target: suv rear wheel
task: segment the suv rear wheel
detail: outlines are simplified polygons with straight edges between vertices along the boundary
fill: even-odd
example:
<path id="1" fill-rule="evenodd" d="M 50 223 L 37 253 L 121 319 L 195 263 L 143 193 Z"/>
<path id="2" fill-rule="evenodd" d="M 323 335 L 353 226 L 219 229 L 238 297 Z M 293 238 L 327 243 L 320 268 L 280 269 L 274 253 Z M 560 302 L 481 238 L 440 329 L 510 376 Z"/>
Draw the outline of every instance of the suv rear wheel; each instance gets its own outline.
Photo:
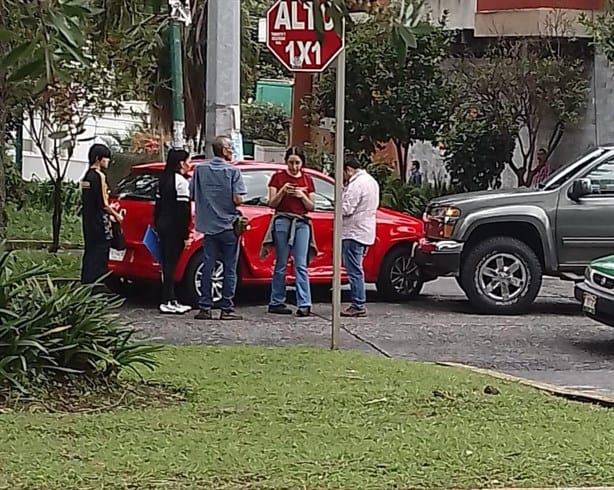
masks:
<path id="1" fill-rule="evenodd" d="M 534 301 L 541 287 L 542 281 L 542 266 L 535 252 L 525 243 L 517 239 L 509 237 L 494 237 L 479 243 L 467 251 L 463 262 L 460 280 L 463 288 L 472 304 L 482 313 L 509 315 L 524 313 Z"/>
<path id="2" fill-rule="evenodd" d="M 415 262 L 414 251 L 415 246 L 407 245 L 402 245 L 394 248 L 388 252 L 382 262 L 377 283 L 377 291 L 386 301 L 399 302 L 407 301 L 412 299 L 419 295 L 423 286 L 423 280 L 419 268 Z"/>

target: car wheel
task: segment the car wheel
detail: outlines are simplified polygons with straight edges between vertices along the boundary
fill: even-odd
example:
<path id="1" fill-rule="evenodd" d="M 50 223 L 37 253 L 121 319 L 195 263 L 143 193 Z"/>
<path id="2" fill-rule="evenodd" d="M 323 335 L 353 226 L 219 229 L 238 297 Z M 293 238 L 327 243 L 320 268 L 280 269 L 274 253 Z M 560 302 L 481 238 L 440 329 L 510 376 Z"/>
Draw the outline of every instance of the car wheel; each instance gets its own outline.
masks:
<path id="1" fill-rule="evenodd" d="M 419 268 L 415 262 L 414 257 L 414 250 L 415 246 L 398 246 L 388 252 L 383 261 L 380 270 L 377 286 L 378 293 L 387 301 L 400 302 L 411 300 L 420 294 L 423 286 L 423 280 Z"/>
<path id="2" fill-rule="evenodd" d="M 198 305 L 200 297 L 201 281 L 203 265 L 202 260 L 197 253 L 190 261 L 187 266 L 181 283 L 182 301 L 194 307 Z M 217 260 L 214 270 L 212 281 L 212 298 L 215 305 L 222 299 L 223 273 L 223 264 Z"/>
<path id="3" fill-rule="evenodd" d="M 525 243 L 517 239 L 506 237 L 495 237 L 478 244 L 468 251 L 462 266 L 461 279 L 465 291 L 471 303 L 482 313 L 509 315 L 524 313 L 534 301 L 541 287 L 542 279 L 542 266 L 535 252 Z"/>

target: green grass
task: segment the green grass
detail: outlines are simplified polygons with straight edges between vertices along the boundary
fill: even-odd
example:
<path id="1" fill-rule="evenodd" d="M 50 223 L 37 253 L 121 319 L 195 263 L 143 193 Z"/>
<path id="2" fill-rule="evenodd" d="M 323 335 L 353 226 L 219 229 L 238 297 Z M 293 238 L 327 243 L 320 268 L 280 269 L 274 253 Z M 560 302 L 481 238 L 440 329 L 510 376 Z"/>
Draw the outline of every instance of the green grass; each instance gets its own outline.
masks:
<path id="1" fill-rule="evenodd" d="M 82 251 L 63 251 L 56 253 L 50 253 L 45 250 L 16 250 L 12 252 L 16 260 L 15 264 L 18 271 L 24 271 L 32 268 L 36 266 L 43 266 L 51 278 L 72 279 L 76 279 L 80 277 L 81 261 L 82 255 Z"/>
<path id="2" fill-rule="evenodd" d="M 50 241 L 52 238 L 51 213 L 43 210 L 28 207 L 18 211 L 14 206 L 9 206 L 7 210 L 8 218 L 8 240 L 31 240 Z M 74 214 L 64 214 L 61 232 L 61 241 L 76 244 L 82 243 L 81 218 Z"/>
<path id="3" fill-rule="evenodd" d="M 160 357 L 162 365 L 152 378 L 188 389 L 189 402 L 169 408 L 119 411 L 93 415 L 0 414 L 0 488 L 26 489 L 344 489 L 469 488 L 492 486 L 586 485 L 608 484 L 614 480 L 614 418 L 609 410 L 556 399 L 535 390 L 452 369 L 385 359 L 354 353 L 291 349 L 227 348 L 170 348 Z M 495 385 L 500 395 L 484 395 L 485 385 Z"/>

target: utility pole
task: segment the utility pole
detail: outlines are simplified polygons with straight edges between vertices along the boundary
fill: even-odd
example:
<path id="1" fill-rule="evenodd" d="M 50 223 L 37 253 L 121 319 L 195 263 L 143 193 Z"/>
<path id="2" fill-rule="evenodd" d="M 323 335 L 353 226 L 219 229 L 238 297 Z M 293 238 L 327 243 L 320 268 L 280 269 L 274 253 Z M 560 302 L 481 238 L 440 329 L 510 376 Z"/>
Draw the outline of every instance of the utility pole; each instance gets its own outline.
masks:
<path id="1" fill-rule="evenodd" d="M 207 150 L 210 151 L 210 144 L 216 136 L 227 136 L 232 138 L 236 131 L 240 130 L 240 95 L 241 27 L 240 23 L 241 15 L 240 0 L 208 0 L 207 57 L 206 90 L 206 132 Z"/>
<path id="2" fill-rule="evenodd" d="M 183 72 L 183 66 L 182 62 L 183 56 L 181 37 L 182 25 L 189 26 L 191 23 L 191 15 L 189 5 L 182 0 L 168 0 L 170 15 L 170 27 L 169 31 L 170 41 L 170 60 L 172 91 L 173 140 L 172 145 L 175 148 L 181 148 L 185 147 L 185 120 L 184 97 Z"/>

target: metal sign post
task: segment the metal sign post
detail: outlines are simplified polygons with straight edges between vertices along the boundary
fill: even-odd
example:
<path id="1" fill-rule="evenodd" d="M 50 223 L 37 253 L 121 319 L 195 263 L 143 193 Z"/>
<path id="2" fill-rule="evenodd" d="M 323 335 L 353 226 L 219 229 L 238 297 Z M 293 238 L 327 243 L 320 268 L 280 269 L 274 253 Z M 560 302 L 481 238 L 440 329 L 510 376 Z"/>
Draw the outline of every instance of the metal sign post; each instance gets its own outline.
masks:
<path id="1" fill-rule="evenodd" d="M 340 331 L 341 295 L 342 240 L 342 226 L 343 208 L 342 203 L 343 187 L 345 108 L 346 53 L 344 47 L 339 54 L 337 60 L 336 87 L 336 101 L 335 150 L 335 204 L 333 243 L 333 279 L 331 341 L 331 349 L 338 349 Z"/>

